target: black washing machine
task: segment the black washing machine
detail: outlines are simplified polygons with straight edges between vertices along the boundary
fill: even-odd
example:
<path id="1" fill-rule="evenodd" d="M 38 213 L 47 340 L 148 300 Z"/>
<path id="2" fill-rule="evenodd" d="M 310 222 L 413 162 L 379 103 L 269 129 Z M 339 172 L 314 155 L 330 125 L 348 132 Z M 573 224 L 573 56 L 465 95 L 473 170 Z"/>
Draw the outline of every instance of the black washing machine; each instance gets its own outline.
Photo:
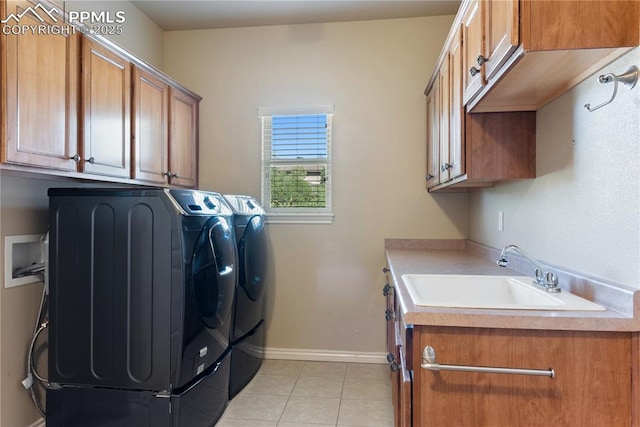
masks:
<path id="1" fill-rule="evenodd" d="M 260 368 L 264 356 L 265 334 L 265 293 L 267 289 L 266 277 L 268 244 L 265 229 L 265 212 L 257 201 L 253 197 L 238 195 L 224 195 L 235 215 L 235 228 L 239 259 L 239 277 L 234 306 L 233 324 L 231 332 L 232 351 L 231 352 L 230 397 L 234 396 L 247 384 Z"/>
<path id="2" fill-rule="evenodd" d="M 211 426 L 227 405 L 230 365 L 230 335 L 237 269 L 237 257 L 232 212 L 220 194 L 200 191 L 147 188 L 50 188 L 50 272 L 49 379 L 51 386 L 47 392 L 47 426 Z"/>

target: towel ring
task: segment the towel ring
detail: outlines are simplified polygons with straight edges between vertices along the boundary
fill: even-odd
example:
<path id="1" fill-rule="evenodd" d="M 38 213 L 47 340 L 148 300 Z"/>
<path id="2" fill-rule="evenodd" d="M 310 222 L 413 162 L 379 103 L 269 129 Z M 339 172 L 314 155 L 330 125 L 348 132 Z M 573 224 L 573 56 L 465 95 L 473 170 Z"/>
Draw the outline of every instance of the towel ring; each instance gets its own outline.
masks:
<path id="1" fill-rule="evenodd" d="M 620 75 L 609 74 L 601 75 L 599 76 L 598 80 L 600 84 L 614 82 L 614 88 L 613 93 L 610 99 L 592 108 L 590 103 L 583 105 L 590 113 L 612 102 L 617 94 L 618 86 L 618 82 L 620 82 L 632 89 L 638 81 L 639 70 L 637 66 L 631 66 L 626 72 Z"/>

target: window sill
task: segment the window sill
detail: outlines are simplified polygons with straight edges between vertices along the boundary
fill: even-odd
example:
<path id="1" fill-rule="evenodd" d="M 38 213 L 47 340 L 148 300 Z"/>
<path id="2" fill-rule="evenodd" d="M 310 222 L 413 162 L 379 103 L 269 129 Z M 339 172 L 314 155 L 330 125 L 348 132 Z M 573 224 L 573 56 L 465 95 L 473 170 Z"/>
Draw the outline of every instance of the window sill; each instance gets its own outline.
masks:
<path id="1" fill-rule="evenodd" d="M 334 216 L 333 212 L 311 213 L 297 213 L 267 212 L 266 217 L 266 223 L 277 224 L 332 224 Z"/>

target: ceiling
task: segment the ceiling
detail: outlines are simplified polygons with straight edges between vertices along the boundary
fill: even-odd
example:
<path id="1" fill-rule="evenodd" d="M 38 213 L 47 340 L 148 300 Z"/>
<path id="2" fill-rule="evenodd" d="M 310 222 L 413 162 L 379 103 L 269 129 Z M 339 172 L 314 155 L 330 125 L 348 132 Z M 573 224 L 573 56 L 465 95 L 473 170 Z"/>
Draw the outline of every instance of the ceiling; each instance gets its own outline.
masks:
<path id="1" fill-rule="evenodd" d="M 454 15 L 457 11 L 460 0 L 356 0 L 233 0 L 161 0 L 138 0 L 131 2 L 165 31 L 224 28 L 255 26 L 318 23 L 401 18 L 425 16 Z"/>

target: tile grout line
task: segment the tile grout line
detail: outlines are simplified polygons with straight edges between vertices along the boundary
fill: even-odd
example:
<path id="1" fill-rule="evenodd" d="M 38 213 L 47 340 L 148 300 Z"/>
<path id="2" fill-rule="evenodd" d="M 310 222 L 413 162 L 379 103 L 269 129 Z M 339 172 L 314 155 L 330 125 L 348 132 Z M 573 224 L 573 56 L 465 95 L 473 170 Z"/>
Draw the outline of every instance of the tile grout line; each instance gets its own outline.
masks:
<path id="1" fill-rule="evenodd" d="M 306 361 L 305 361 L 297 375 L 293 386 L 289 394 L 285 403 L 282 411 L 276 423 L 276 427 L 281 421 L 285 421 L 282 418 L 289 402 L 290 402 L 292 396 L 296 386 L 299 380 L 302 376 L 302 373 L 307 363 Z"/>

